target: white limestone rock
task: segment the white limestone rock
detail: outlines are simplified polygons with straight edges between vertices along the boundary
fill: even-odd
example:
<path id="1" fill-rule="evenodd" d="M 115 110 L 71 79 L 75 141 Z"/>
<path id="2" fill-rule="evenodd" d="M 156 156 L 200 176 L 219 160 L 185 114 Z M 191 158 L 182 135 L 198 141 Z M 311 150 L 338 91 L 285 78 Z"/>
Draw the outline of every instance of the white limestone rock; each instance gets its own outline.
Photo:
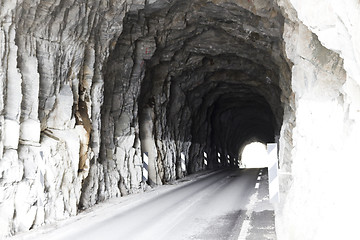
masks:
<path id="1" fill-rule="evenodd" d="M 346 4 L 336 1 L 278 1 L 289 8 L 284 10 L 289 14 L 288 18 L 292 20 L 286 23 L 284 35 L 286 54 L 293 63 L 292 81 L 295 103 L 292 136 L 281 136 L 288 141 L 292 141 L 294 148 L 282 151 L 284 157 L 282 165 L 289 177 L 281 177 L 282 194 L 282 202 L 278 207 L 276 214 L 276 219 L 278 239 L 350 239 L 357 234 L 353 219 L 360 214 L 360 209 L 355 201 L 360 191 L 352 187 L 347 183 L 357 181 L 345 171 L 339 171 L 339 166 L 350 166 L 355 169 L 359 168 L 359 162 L 356 158 L 360 153 L 354 143 L 359 141 L 359 106 L 355 96 L 359 94 L 359 65 L 357 54 L 359 46 L 352 41 L 358 37 L 358 28 L 360 8 L 359 4 L 351 0 Z M 285 151 L 291 151 L 291 158 L 284 158 L 290 156 Z M 339 218 L 341 221 L 332 221 Z M 287 133 L 283 130 L 282 135 Z"/>
<path id="2" fill-rule="evenodd" d="M 51 4 L 39 1 L 17 2 L 6 0 L 1 2 L 0 15 L 0 112 L 0 170 L 1 184 L 13 186 L 4 190 L 0 194 L 11 191 L 13 195 L 1 199 L 6 202 L 1 203 L 1 225 L 0 238 L 31 227 L 31 222 L 37 226 L 76 214 L 82 192 L 82 182 L 90 170 L 90 158 L 98 162 L 100 143 L 101 109 L 103 102 L 103 68 L 109 54 L 110 49 L 116 41 L 122 30 L 122 20 L 126 12 L 135 4 L 135 9 L 145 6 L 144 0 L 134 1 L 125 0 L 101 1 L 96 0 L 86 3 L 71 1 L 63 5 L 58 1 Z M 106 195 L 103 164 L 96 164 L 91 178 L 95 181 L 94 192 L 90 193 L 90 206 Z M 21 209 L 21 203 L 18 197 L 17 206 L 21 214 L 13 220 L 15 194 L 20 197 L 22 190 L 25 194 L 37 196 L 37 204 L 27 209 Z M 79 108 L 79 99 L 84 102 L 91 126 L 84 132 L 80 125 L 76 127 L 75 113 Z M 17 190 L 19 182 L 31 187 L 29 192 L 22 187 Z M 79 163 L 80 158 L 84 160 L 81 167 Z M 5 205 L 9 212 L 3 211 Z M 94 145 L 94 150 L 88 147 Z"/>
<path id="3" fill-rule="evenodd" d="M 40 123 L 38 120 L 28 119 L 26 120 L 20 124 L 20 140 L 27 141 L 31 143 L 39 143 L 40 141 L 40 131 L 41 133 Z"/>
<path id="4" fill-rule="evenodd" d="M 28 182 L 20 182 L 17 188 L 15 199 L 15 206 L 16 212 L 15 227 L 16 231 L 22 231 L 29 230 L 33 224 L 35 219 L 37 207 L 32 205 L 34 204 L 32 203 L 36 202 L 36 195 L 31 190 L 31 188 Z"/>
<path id="5" fill-rule="evenodd" d="M 16 34 L 16 30 L 14 25 L 4 24 L 5 30 L 8 40 L 7 44 L 10 45 L 5 49 L 5 53 L 6 57 L 5 61 L 7 65 L 3 67 L 5 67 L 6 76 L 6 80 L 7 84 L 4 86 L 6 90 L 6 95 L 4 95 L 5 99 L 5 107 L 4 105 L 5 113 L 5 118 L 10 119 L 15 121 L 19 121 L 21 110 L 22 95 L 21 91 L 22 77 L 18 68 L 17 69 L 18 62 L 17 60 L 18 48 L 15 42 Z"/>
<path id="6" fill-rule="evenodd" d="M 16 149 L 18 148 L 20 132 L 20 126 L 18 122 L 13 120 L 7 119 L 5 119 L 4 124 L 4 137 L 3 144 L 4 142 L 4 147 L 10 149 Z"/>
<path id="7" fill-rule="evenodd" d="M 1 237 L 8 236 L 12 234 L 10 233 L 14 233 L 13 220 L 15 208 L 15 191 L 14 193 L 15 188 L 11 187 L 6 187 L 0 186 L 0 229 Z"/>
<path id="8" fill-rule="evenodd" d="M 6 183 L 10 184 L 18 182 L 20 182 L 23 177 L 24 173 L 24 168 L 23 164 L 18 158 L 18 154 L 16 150 L 12 149 L 7 149 L 4 153 L 3 157 L 0 162 L 0 176 L 3 180 L 3 184 L 7 184 Z"/>
<path id="9" fill-rule="evenodd" d="M 48 128 L 57 129 L 61 129 L 61 130 L 73 128 L 75 124 L 75 120 L 73 117 L 72 109 L 73 105 L 73 94 L 70 86 L 68 85 L 64 85 L 60 91 L 58 96 L 57 96 L 55 104 L 54 103 L 54 108 L 49 115 L 49 117 L 47 121 L 47 126 Z"/>

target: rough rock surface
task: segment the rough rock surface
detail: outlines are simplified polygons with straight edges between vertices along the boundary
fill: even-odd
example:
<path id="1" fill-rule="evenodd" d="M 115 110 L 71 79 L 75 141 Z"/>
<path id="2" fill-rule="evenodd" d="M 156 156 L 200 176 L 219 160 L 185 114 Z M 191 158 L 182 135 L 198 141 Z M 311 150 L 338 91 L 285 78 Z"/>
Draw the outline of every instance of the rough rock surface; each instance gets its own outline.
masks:
<path id="1" fill-rule="evenodd" d="M 337 198 L 326 202 L 332 195 L 327 186 L 335 187 L 342 195 L 351 197 L 350 189 L 341 188 L 345 181 L 336 182 L 328 175 L 337 169 L 338 159 L 345 159 L 341 164 L 358 166 L 356 144 L 359 140 L 360 70 L 359 28 L 360 8 L 357 0 L 350 0 L 346 5 L 338 1 L 256 0 L 170 0 L 90 0 L 36 0 L 0 1 L 0 237 L 10 235 L 76 214 L 80 209 L 89 207 L 106 199 L 142 191 L 142 159 L 145 151 L 149 158 L 149 184 L 162 184 L 203 169 L 237 165 L 237 158 L 246 144 L 253 141 L 270 142 L 280 140 L 281 189 L 283 201 L 277 211 L 277 230 L 279 239 L 322 239 L 333 232 L 326 231 L 326 222 L 331 226 L 329 208 L 336 207 L 339 216 L 348 217 L 339 210 L 344 202 Z M 308 199 L 320 199 L 326 201 L 324 208 L 319 208 L 316 220 L 325 223 L 318 227 L 308 220 L 321 201 Z M 343 229 L 350 229 L 353 223 L 344 221 Z M 325 169 L 325 177 L 319 178 L 318 172 Z M 300 206 L 309 209 L 305 211 L 297 210 Z"/>
<path id="2" fill-rule="evenodd" d="M 98 177 L 96 184 L 105 190 L 104 174 L 108 166 L 98 166 L 99 156 L 101 117 L 101 107 L 104 99 L 103 90 L 104 83 L 103 74 L 104 63 L 122 30 L 122 19 L 131 7 L 143 6 L 144 2 L 128 1 L 80 1 L 76 0 L 62 1 L 6 1 L 0 1 L 0 121 L 0 236 L 8 235 L 76 214 L 79 209 L 84 180 L 89 174 L 96 172 Z M 87 199 L 93 204 L 99 199 Z M 95 167 L 90 169 L 90 161 Z"/>
<path id="3" fill-rule="evenodd" d="M 102 158 L 109 162 L 116 162 L 118 149 L 129 136 L 141 141 L 142 152 L 149 152 L 149 172 L 151 181 L 157 184 L 173 180 L 183 174 L 180 168 L 180 156 L 183 152 L 187 158 L 187 172 L 194 172 L 204 168 L 202 153 L 206 151 L 210 159 L 216 159 L 217 153 L 232 160 L 237 156 L 239 147 L 251 137 L 256 138 L 263 142 L 274 141 L 274 132 L 279 131 L 283 113 L 281 99 L 281 90 L 279 86 L 280 71 L 289 71 L 287 64 L 282 57 L 281 42 L 283 18 L 277 13 L 279 9 L 269 3 L 258 10 L 261 15 L 256 15 L 233 3 L 192 1 L 175 1 L 168 3 L 159 1 L 141 11 L 130 11 L 124 21 L 124 28 L 115 47 L 108 60 L 105 73 L 104 100 L 104 111 L 102 117 Z M 248 134 L 240 134 L 245 128 Z M 216 160 L 208 163 L 217 165 Z"/>
<path id="4" fill-rule="evenodd" d="M 142 153 L 149 153 L 149 184 L 162 184 L 208 167 L 213 168 L 229 165 L 236 165 L 239 148 L 251 140 L 273 141 L 275 133 L 279 134 L 285 104 L 290 93 L 289 68 L 283 56 L 282 44 L 283 18 L 277 6 L 271 2 L 253 3 L 249 1 L 232 2 L 222 1 L 80 1 L 76 0 L 56 1 L 25 1 L 1 1 L 0 55 L 1 115 L 1 231 L 2 235 L 8 235 L 76 214 L 79 208 L 87 208 L 99 201 L 141 191 L 142 169 Z M 208 158 L 206 164 L 203 160 L 204 150 Z"/>
<path id="5" fill-rule="evenodd" d="M 292 120 L 283 124 L 281 139 L 283 150 L 281 167 L 284 172 L 281 180 L 282 194 L 282 199 L 277 212 L 277 233 L 279 239 L 354 239 L 358 235 L 357 231 L 356 220 L 360 213 L 360 209 L 358 205 L 360 190 L 351 184 L 357 182 L 357 174 L 353 174 L 352 169 L 359 169 L 359 149 L 357 145 L 360 141 L 360 109 L 359 104 L 360 86 L 360 48 L 358 43 L 360 39 L 359 23 L 360 17 L 360 3 L 356 1 L 349 1 L 345 4 L 338 1 L 299 1 L 295 0 L 285 1 L 278 1 L 287 19 L 284 29 L 284 37 L 286 49 L 286 56 L 293 62 L 291 86 L 294 93 L 293 113 L 288 118 Z M 290 154 L 287 147 L 291 141 L 293 148 Z M 292 135 L 287 135 L 288 129 L 292 129 Z"/>

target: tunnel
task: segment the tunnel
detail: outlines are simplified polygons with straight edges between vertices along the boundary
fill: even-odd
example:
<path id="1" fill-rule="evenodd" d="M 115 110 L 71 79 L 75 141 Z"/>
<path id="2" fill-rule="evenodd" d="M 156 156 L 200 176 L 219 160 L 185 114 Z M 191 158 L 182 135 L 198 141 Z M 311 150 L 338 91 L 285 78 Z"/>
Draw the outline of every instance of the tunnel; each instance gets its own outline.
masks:
<path id="1" fill-rule="evenodd" d="M 201 1 L 158 1 L 140 10 L 131 11 L 124 17 L 124 29 L 110 55 L 105 76 L 104 97 L 106 112 L 103 116 L 103 143 L 102 151 L 106 152 L 106 147 L 115 144 L 110 138 L 117 129 L 116 123 L 131 125 L 134 121 L 139 121 L 139 135 L 142 151 L 149 154 L 150 181 L 157 184 L 173 180 L 175 176 L 180 177 L 185 173 L 193 173 L 202 169 L 237 166 L 239 152 L 247 142 L 258 141 L 265 143 L 274 142 L 280 131 L 287 97 L 286 92 L 281 89 L 289 85 L 290 79 L 282 76 L 289 76 L 290 68 L 285 59 L 282 47 L 282 39 L 284 18 L 276 5 L 269 3 L 263 7 L 263 12 L 255 14 L 234 3 L 223 3 L 219 4 Z M 171 156 L 178 162 L 169 162 L 169 156 L 158 155 L 159 149 L 174 148 L 178 151 Z M 186 153 L 186 172 L 180 169 L 180 152 Z M 140 118 L 123 117 L 133 115 L 131 111 L 136 107 Z M 202 154 L 205 151 L 208 157 L 208 165 L 204 165 Z M 189 150 L 183 143 L 191 143 Z M 177 174 L 170 174 L 175 170 Z"/>
<path id="2" fill-rule="evenodd" d="M 358 204 L 360 192 L 356 189 L 360 136 L 360 38 L 359 29 L 360 3 L 355 0 L 343 1 L 276 0 L 38 0 L 1 0 L 0 5 L 0 239 L 55 223 L 91 210 L 95 206 L 111 199 L 121 199 L 179 181 L 203 172 L 237 171 L 245 147 L 252 143 L 276 143 L 278 147 L 279 194 L 280 200 L 275 207 L 276 233 L 279 239 L 350 239 L 357 234 L 356 217 L 360 215 Z"/>

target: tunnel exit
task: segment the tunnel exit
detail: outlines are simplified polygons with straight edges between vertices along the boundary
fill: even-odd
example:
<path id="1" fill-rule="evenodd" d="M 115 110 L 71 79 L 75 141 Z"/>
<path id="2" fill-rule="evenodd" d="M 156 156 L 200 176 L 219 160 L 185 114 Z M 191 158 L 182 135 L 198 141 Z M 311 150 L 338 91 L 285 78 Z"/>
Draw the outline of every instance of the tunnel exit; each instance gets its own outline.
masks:
<path id="1" fill-rule="evenodd" d="M 266 168 L 268 173 L 269 198 L 272 203 L 276 204 L 280 201 L 279 192 L 278 164 L 278 148 L 277 143 L 269 143 L 265 144 L 260 142 L 252 142 L 245 146 L 243 150 L 239 154 L 239 168 L 242 169 L 253 169 L 253 168 L 257 169 Z"/>
<path id="2" fill-rule="evenodd" d="M 268 166 L 269 164 L 267 150 L 266 145 L 260 142 L 253 142 L 247 145 L 246 145 L 242 152 L 239 153 L 239 166 L 241 169 L 248 168 L 264 168 Z"/>

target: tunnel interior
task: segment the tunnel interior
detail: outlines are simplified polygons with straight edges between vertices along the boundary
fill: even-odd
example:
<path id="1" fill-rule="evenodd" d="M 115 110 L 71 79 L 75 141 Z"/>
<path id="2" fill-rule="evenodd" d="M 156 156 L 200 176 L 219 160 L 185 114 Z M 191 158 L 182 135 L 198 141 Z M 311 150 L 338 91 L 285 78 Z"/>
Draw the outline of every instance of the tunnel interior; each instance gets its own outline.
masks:
<path id="1" fill-rule="evenodd" d="M 146 191 L 154 185 L 186 181 L 185 176 L 195 172 L 234 166 L 245 146 L 252 142 L 279 142 L 278 161 L 281 202 L 277 211 L 278 232 L 288 239 L 296 235 L 303 240 L 311 231 L 317 239 L 328 239 L 334 206 L 341 212 L 352 212 L 354 204 L 347 204 L 354 192 L 342 186 L 349 186 L 349 177 L 328 178 L 318 172 L 336 172 L 340 164 L 358 167 L 360 126 L 359 49 L 359 4 L 352 0 L 345 4 L 340 1 L 250 0 L 103 0 L 19 1 L 3 0 L 0 9 L 0 113 L 0 223 L 0 238 L 76 215 L 82 210 L 109 199 Z M 345 216 L 338 233 L 354 231 L 352 216 Z M 318 212 L 318 218 L 308 221 L 313 215 L 313 211 Z M 334 198 L 334 185 L 341 194 Z M 322 229 L 317 228 L 316 220 L 322 223 Z M 350 182 L 356 182 L 354 173 Z"/>
<path id="2" fill-rule="evenodd" d="M 246 144 L 255 141 L 266 143 L 275 141 L 275 136 L 280 134 L 285 105 L 288 97 L 286 92 L 290 79 L 283 76 L 289 76 L 290 68 L 284 56 L 282 38 L 284 19 L 277 5 L 271 1 L 264 1 L 262 5 L 255 8 L 249 0 L 241 3 L 180 0 L 178 1 L 158 1 L 146 5 L 144 9 L 130 11 L 124 18 L 124 29 L 110 55 L 105 73 L 105 96 L 102 131 L 102 159 L 108 158 L 106 148 L 117 143 L 117 139 L 108 136 L 120 136 L 128 134 L 123 126 L 132 126 L 136 132 L 138 128 L 142 152 L 149 152 L 149 157 L 154 159 L 154 169 L 161 182 L 171 180 L 172 172 L 178 177 L 182 176 L 180 153 L 186 152 L 186 173 L 191 173 L 206 168 L 215 168 L 227 166 L 238 166 L 238 156 Z M 175 150 L 170 156 L 161 152 Z M 204 151 L 208 157 L 205 165 L 203 158 Z M 171 157 L 175 159 L 173 163 L 169 163 Z"/>

